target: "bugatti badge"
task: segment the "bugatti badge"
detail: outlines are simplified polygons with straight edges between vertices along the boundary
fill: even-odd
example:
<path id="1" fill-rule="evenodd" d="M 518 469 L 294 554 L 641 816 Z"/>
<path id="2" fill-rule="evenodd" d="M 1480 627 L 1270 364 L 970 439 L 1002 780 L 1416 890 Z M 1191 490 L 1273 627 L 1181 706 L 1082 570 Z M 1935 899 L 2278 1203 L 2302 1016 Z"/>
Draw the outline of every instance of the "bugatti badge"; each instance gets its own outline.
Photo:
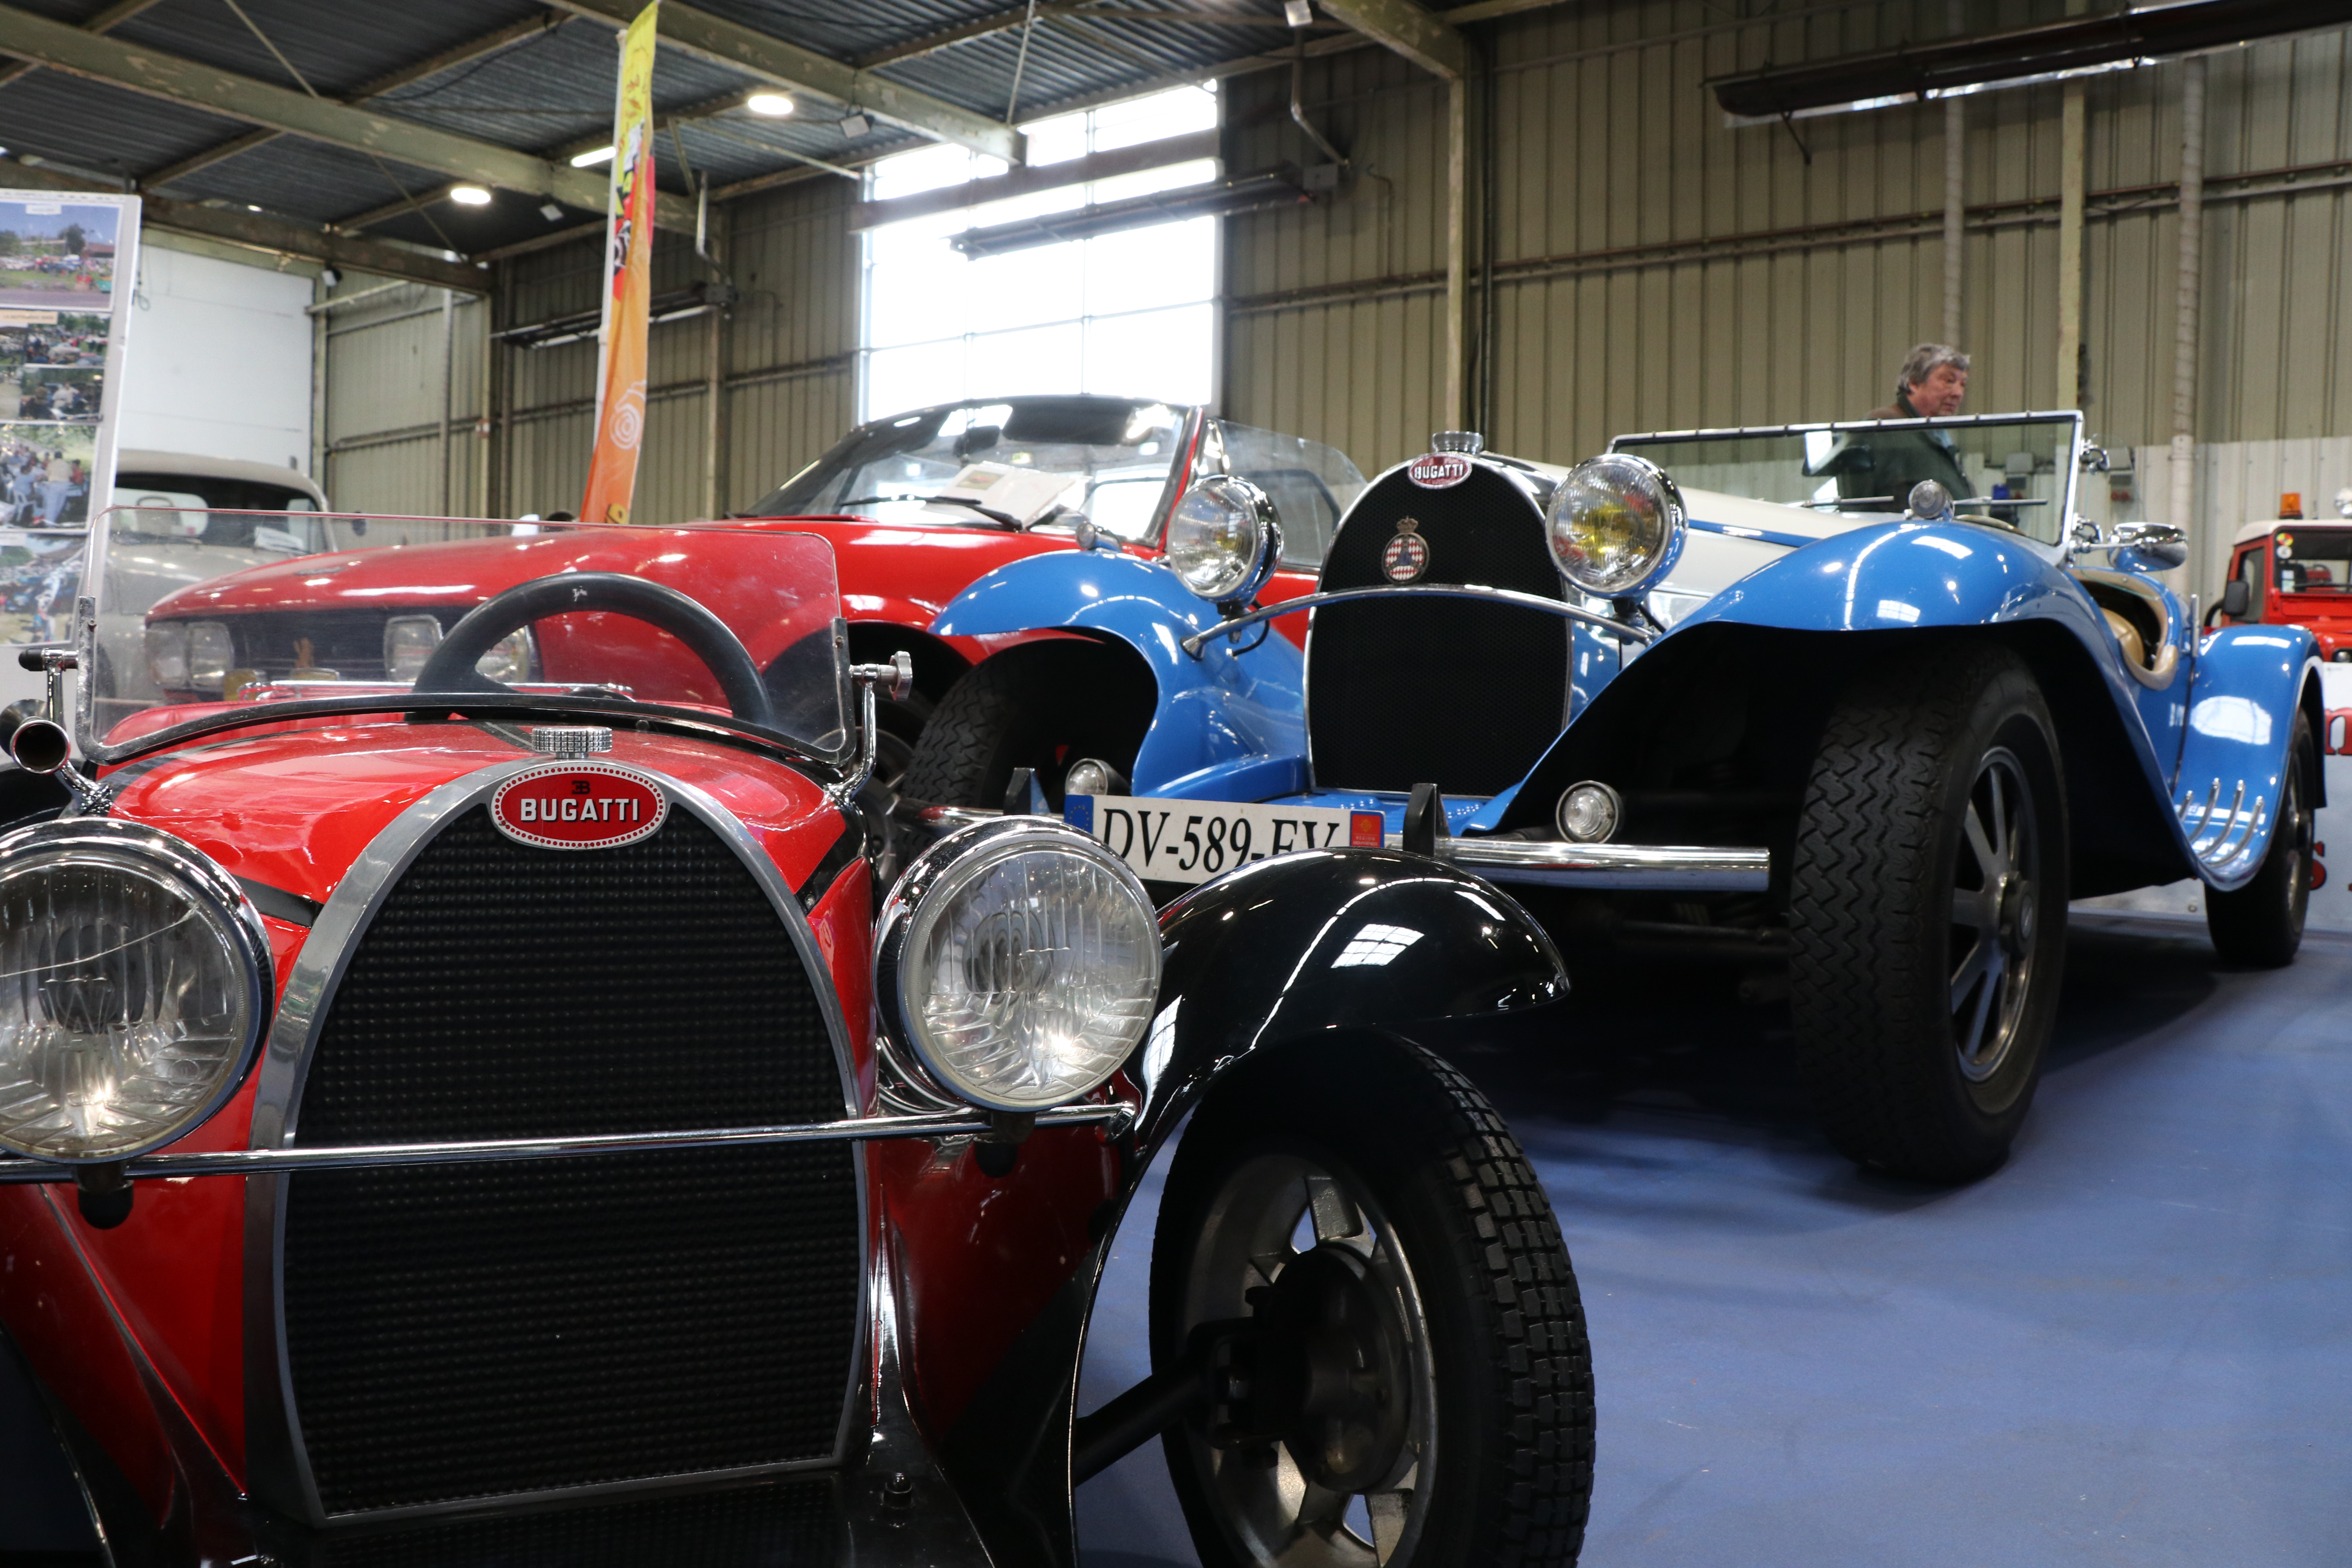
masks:
<path id="1" fill-rule="evenodd" d="M 490 798 L 492 824 L 509 839 L 536 847 L 567 850 L 617 848 L 649 837 L 662 826 L 668 810 L 668 799 L 653 778 L 623 765 L 599 761 L 566 761 L 532 767 L 509 779 Z"/>
<path id="2" fill-rule="evenodd" d="M 1468 478 L 1473 469 L 1472 461 L 1466 457 L 1454 452 L 1432 452 L 1411 461 L 1406 467 L 1407 477 L 1414 485 L 1426 489 L 1444 489 L 1459 484 Z"/>

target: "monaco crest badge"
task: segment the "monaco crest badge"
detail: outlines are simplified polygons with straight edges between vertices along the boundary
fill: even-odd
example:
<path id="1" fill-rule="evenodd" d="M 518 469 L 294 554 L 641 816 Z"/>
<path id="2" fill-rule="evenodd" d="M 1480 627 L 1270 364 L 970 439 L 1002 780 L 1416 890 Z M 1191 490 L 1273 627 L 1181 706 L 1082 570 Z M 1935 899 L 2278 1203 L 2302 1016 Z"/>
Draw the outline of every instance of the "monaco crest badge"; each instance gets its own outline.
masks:
<path id="1" fill-rule="evenodd" d="M 563 850 L 607 849 L 637 843 L 659 830 L 669 808 L 667 796 L 653 778 L 620 764 L 589 760 L 566 760 L 531 768 L 505 782 L 491 796 L 488 809 L 495 826 L 511 840 L 536 847 Z"/>
<path id="2" fill-rule="evenodd" d="M 1454 452 L 1432 452 L 1412 460 L 1406 467 L 1407 477 L 1414 485 L 1426 489 L 1446 489 L 1460 484 L 1470 475 L 1473 466 L 1469 458 Z"/>
<path id="3" fill-rule="evenodd" d="M 1397 532 L 1385 547 L 1382 555 L 1382 568 L 1385 575 L 1393 583 L 1409 584 L 1420 578 L 1429 566 L 1430 552 L 1427 542 L 1418 532 L 1420 525 L 1417 520 L 1409 516 L 1399 520 L 1396 525 Z"/>

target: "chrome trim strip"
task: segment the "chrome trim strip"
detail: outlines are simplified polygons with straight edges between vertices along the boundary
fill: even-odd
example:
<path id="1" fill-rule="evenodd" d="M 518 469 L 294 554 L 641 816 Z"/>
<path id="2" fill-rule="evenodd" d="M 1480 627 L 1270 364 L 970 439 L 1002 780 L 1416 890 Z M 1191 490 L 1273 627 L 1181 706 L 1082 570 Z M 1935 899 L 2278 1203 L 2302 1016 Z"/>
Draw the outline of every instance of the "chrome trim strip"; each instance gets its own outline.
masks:
<path id="1" fill-rule="evenodd" d="M 1439 597 L 1486 600 L 1544 612 L 1615 634 L 1645 647 L 1658 638 L 1659 633 L 1559 601 L 1517 591 L 1471 584 L 1407 584 L 1384 587 L 1369 587 L 1313 594 L 1265 605 L 1182 639 L 1180 646 L 1197 658 L 1209 640 L 1229 637 L 1255 625 L 1298 611 L 1337 603 L 1402 597 Z"/>
<path id="2" fill-rule="evenodd" d="M 1770 853 L 1767 848 L 1596 844 L 1479 838 L 1444 838 L 1435 845 L 1436 857 L 1499 883 L 1530 883 L 1594 889 L 1734 891 L 1764 891 L 1769 884 Z M 1388 847 L 1401 847 L 1401 835 L 1387 835 Z"/>
<path id="3" fill-rule="evenodd" d="M 492 1163 L 688 1149 L 978 1135 L 992 1131 L 983 1113 L 966 1111 L 856 1117 L 827 1122 L 656 1132 L 422 1143 L 262 1149 L 153 1155 L 130 1162 L 125 1174 L 131 1180 L 164 1179 L 457 1163 Z M 1039 1127 L 1122 1123 L 1132 1115 L 1130 1107 L 1117 1103 L 1064 1106 L 1036 1113 Z M 76 1167 L 18 1158 L 0 1159 L 0 1185 L 74 1182 Z"/>

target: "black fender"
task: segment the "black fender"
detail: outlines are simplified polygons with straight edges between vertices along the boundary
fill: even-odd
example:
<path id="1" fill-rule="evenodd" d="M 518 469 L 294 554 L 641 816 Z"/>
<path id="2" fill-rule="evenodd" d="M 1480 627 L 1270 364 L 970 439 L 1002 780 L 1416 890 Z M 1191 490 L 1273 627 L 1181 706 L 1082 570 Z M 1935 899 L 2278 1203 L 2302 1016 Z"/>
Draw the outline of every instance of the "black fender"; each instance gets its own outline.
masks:
<path id="1" fill-rule="evenodd" d="M 1113 1237 L 1148 1165 L 1187 1116 L 1244 1064 L 1276 1051 L 1328 1044 L 1344 1049 L 1349 1036 L 1409 1032 L 1414 1024 L 1454 1026 L 1543 1006 L 1566 995 L 1568 978 L 1552 940 L 1513 900 L 1460 868 L 1391 850 L 1307 851 L 1253 865 L 1194 889 L 1161 912 L 1164 966 L 1157 1016 L 1125 1071 L 1144 1097 L 1136 1122 L 1121 1142 L 1121 1186 L 1096 1218 L 1094 1245 L 940 1441 L 939 1457 L 996 1560 L 1075 1568 L 1076 1549 L 1070 1478 L 1071 1439 L 1086 1331 Z"/>

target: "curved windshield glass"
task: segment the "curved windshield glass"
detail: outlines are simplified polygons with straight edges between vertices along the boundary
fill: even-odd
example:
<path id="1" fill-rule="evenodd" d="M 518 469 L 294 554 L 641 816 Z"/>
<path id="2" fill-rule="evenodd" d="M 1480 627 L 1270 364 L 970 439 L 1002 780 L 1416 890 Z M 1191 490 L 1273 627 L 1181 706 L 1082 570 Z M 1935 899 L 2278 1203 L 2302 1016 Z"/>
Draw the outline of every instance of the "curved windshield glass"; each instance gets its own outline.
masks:
<path id="1" fill-rule="evenodd" d="M 1611 449 L 1637 454 L 1660 466 L 1683 488 L 1792 505 L 1822 513 L 1902 515 L 1913 486 L 1931 479 L 1945 486 L 1960 518 L 2011 528 L 2045 543 L 2057 543 L 2068 521 L 2080 447 L 2078 416 L 2063 414 L 1980 416 L 1621 436 Z"/>
<path id="2" fill-rule="evenodd" d="M 1013 528 L 1049 523 L 1069 512 L 1084 512 L 1098 528 L 1123 540 L 1141 540 L 1150 531 L 1181 451 L 1187 409 L 1168 404 L 1093 396 L 1036 396 L 972 402 L 917 411 L 860 426 L 814 464 L 747 510 L 747 516 L 781 517 L 849 513 L 888 521 L 955 522 Z"/>
<path id="3" fill-rule="evenodd" d="M 82 656 L 76 724 L 82 751 L 102 763 L 147 746 L 157 734 L 250 710 L 273 719 L 313 713 L 373 713 L 391 722 L 446 697 L 455 711 L 515 709 L 626 719 L 654 714 L 727 720 L 830 758 L 847 752 L 844 671 L 835 651 L 836 584 L 830 545 L 809 535 L 719 526 L 659 529 L 318 514 L 239 513 L 151 507 L 110 509 L 90 532 L 93 571 L 75 618 Z"/>

